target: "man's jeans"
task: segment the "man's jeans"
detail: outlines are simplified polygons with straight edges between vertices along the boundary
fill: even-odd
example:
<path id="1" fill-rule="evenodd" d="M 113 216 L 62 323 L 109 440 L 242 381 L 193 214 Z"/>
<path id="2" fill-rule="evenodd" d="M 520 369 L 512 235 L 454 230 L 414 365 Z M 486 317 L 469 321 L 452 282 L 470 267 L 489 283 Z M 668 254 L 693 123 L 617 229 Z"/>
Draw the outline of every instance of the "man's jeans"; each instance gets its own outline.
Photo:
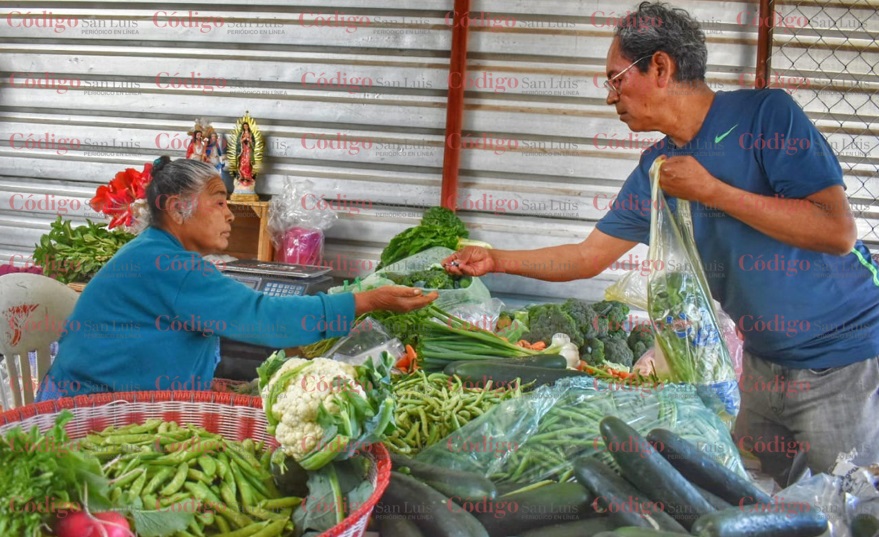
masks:
<path id="1" fill-rule="evenodd" d="M 856 449 L 858 454 L 854 464 L 867 464 L 879 461 L 879 356 L 844 367 L 818 370 L 788 368 L 754 357 L 745 351 L 742 377 L 740 383 L 742 406 L 735 425 L 736 444 L 745 452 L 752 452 L 761 462 L 763 471 L 784 486 L 796 451 L 805 451 L 812 474 L 832 471 L 838 454 Z"/>

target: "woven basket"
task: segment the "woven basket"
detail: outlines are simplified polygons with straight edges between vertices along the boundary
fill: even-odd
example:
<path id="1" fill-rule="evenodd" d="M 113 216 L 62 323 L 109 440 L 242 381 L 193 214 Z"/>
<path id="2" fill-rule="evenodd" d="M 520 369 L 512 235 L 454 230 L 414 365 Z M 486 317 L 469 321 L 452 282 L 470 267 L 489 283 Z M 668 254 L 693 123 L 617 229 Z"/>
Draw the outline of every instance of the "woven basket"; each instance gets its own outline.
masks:
<path id="1" fill-rule="evenodd" d="M 44 432 L 54 425 L 57 416 L 63 409 L 69 409 L 75 416 L 64 426 L 71 440 L 85 437 L 88 433 L 102 430 L 112 425 L 117 427 L 135 423 L 140 424 L 153 417 L 184 424 L 193 424 L 219 434 L 230 440 L 242 441 L 248 438 L 264 442 L 273 449 L 278 446 L 277 441 L 265 431 L 267 425 L 260 398 L 226 393 L 183 391 L 146 391 L 97 394 L 57 400 L 29 405 L 0 414 L 0 435 L 17 425 L 28 431 L 35 425 Z M 382 444 L 372 444 L 364 453 L 375 462 L 368 476 L 375 489 L 371 497 L 339 524 L 321 535 L 324 537 L 361 537 L 365 532 L 370 515 L 389 483 L 391 468 L 389 454 Z"/>

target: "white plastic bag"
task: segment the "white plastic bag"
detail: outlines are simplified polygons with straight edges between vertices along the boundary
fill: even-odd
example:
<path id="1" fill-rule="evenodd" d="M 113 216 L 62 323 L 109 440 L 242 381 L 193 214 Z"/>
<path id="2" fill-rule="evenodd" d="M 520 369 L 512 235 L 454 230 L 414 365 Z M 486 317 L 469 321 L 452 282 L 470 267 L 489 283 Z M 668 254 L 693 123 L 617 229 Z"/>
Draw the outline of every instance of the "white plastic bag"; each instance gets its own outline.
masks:
<path id="1" fill-rule="evenodd" d="M 270 204 L 268 228 L 275 251 L 274 260 L 279 262 L 306 265 L 319 265 L 322 259 L 324 240 L 324 231 L 334 223 L 337 217 L 336 213 L 314 193 L 312 182 L 305 180 L 295 181 L 288 177 L 285 181 L 283 194 L 273 197 Z"/>

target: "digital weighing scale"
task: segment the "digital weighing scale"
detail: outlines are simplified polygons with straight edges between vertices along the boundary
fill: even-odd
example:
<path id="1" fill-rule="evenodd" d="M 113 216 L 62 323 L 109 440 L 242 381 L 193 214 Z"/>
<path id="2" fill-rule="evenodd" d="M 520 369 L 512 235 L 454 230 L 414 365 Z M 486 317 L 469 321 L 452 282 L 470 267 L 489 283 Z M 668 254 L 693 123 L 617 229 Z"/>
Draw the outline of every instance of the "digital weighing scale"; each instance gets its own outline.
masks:
<path id="1" fill-rule="evenodd" d="M 226 275 L 254 289 L 270 296 L 311 295 L 323 292 L 332 287 L 333 279 L 327 273 L 331 272 L 331 267 L 289 264 L 245 259 L 228 263 L 220 268 Z"/>
<path id="2" fill-rule="evenodd" d="M 281 297 L 314 295 L 326 291 L 333 286 L 333 278 L 328 275 L 332 268 L 319 266 L 289 264 L 245 259 L 217 265 L 225 275 L 269 296 Z M 236 380 L 252 380 L 257 377 L 256 368 L 273 352 L 277 349 L 221 338 L 220 349 L 222 359 L 215 372 L 215 377 Z"/>

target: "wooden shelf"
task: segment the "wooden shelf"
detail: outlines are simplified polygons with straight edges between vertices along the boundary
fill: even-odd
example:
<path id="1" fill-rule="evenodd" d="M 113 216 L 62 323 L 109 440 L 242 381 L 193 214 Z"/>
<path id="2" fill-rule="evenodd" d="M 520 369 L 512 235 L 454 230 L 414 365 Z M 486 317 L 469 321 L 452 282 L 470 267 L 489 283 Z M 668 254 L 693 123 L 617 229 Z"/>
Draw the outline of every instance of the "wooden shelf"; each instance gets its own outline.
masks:
<path id="1" fill-rule="evenodd" d="M 268 219 L 269 201 L 246 202 L 240 201 L 228 201 L 228 206 L 235 216 L 232 226 L 232 231 L 229 241 L 229 248 L 223 253 L 241 259 L 256 259 L 262 261 L 271 261 L 274 253 L 268 230 Z"/>

